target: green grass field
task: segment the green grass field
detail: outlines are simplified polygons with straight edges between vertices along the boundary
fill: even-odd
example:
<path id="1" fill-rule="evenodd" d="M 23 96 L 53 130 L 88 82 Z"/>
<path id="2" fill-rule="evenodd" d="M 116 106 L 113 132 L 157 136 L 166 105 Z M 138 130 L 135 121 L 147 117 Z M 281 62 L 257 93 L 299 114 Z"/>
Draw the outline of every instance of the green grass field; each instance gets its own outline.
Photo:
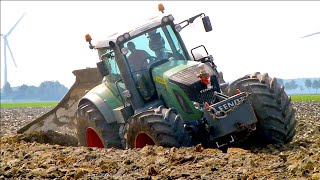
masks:
<path id="1" fill-rule="evenodd" d="M 59 103 L 57 102 L 1 102 L 1 108 L 25 108 L 29 107 L 31 108 L 38 107 L 52 107 L 52 108 L 56 106 Z"/>
<path id="2" fill-rule="evenodd" d="M 302 102 L 313 101 L 320 101 L 320 94 L 306 94 L 302 95 L 291 95 L 291 98 L 293 102 L 299 102 L 304 101 Z"/>
<path id="3" fill-rule="evenodd" d="M 29 108 L 38 107 L 51 107 L 51 108 L 55 107 L 58 103 L 59 102 L 1 102 L 1 108 L 24 108 L 31 107 Z M 291 95 L 291 98 L 293 102 L 299 102 L 304 101 L 302 102 L 313 101 L 320 101 L 320 94 L 307 94 L 303 95 Z"/>

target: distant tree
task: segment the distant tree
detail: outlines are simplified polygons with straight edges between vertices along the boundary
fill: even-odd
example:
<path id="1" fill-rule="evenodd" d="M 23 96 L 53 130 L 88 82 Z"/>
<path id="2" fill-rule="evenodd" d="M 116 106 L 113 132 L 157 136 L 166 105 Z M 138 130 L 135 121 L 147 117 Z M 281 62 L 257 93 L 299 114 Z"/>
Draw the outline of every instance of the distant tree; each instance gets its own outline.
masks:
<path id="1" fill-rule="evenodd" d="M 284 85 L 284 80 L 279 78 L 277 78 L 277 80 L 278 84 L 283 85 Z"/>
<path id="2" fill-rule="evenodd" d="M 35 86 L 29 86 L 27 92 L 26 92 L 28 96 L 29 97 L 33 99 L 39 99 L 38 94 L 39 96 L 39 88 Z"/>
<path id="3" fill-rule="evenodd" d="M 57 81 L 45 81 L 40 84 L 39 87 L 33 86 L 29 86 L 24 84 L 15 88 L 11 88 L 10 84 L 9 83 L 5 85 L 1 91 L 1 99 L 3 99 L 10 100 L 8 99 L 17 100 L 34 100 L 53 101 L 57 101 L 61 100 L 68 90 L 68 88 L 61 84 Z"/>
<path id="4" fill-rule="evenodd" d="M 8 82 L 4 85 L 3 90 L 1 94 L 1 99 L 10 99 L 12 97 L 12 93 L 13 91 L 11 86 L 9 82 Z"/>
<path id="5" fill-rule="evenodd" d="M 289 81 L 284 84 L 285 88 L 289 90 L 293 90 L 298 88 L 298 86 L 295 80 L 290 80 L 292 81 Z"/>
<path id="6" fill-rule="evenodd" d="M 66 93 L 69 90 L 65 86 L 61 84 L 57 81 L 44 81 L 46 82 L 42 82 L 39 86 L 39 94 L 40 100 L 50 101 L 52 100 L 54 101 L 62 99 L 62 98 Z"/>
<path id="7" fill-rule="evenodd" d="M 290 90 L 292 89 L 291 84 L 290 82 L 286 82 L 284 85 L 285 89 Z"/>
<path id="8" fill-rule="evenodd" d="M 299 87 L 301 92 L 303 92 L 304 88 L 302 85 L 300 86 Z"/>
<path id="9" fill-rule="evenodd" d="M 314 80 L 312 84 L 312 88 L 316 89 L 316 95 L 317 93 L 317 92 L 320 87 L 320 80 Z"/>
<path id="10" fill-rule="evenodd" d="M 305 82 L 305 86 L 309 89 L 309 93 L 310 93 L 310 89 L 312 86 L 312 81 L 310 79 L 306 79 Z"/>
<path id="11" fill-rule="evenodd" d="M 26 94 L 28 87 L 28 86 L 24 84 L 22 85 L 17 87 L 17 90 L 15 91 L 14 96 L 13 98 L 16 99 L 28 99 Z"/>

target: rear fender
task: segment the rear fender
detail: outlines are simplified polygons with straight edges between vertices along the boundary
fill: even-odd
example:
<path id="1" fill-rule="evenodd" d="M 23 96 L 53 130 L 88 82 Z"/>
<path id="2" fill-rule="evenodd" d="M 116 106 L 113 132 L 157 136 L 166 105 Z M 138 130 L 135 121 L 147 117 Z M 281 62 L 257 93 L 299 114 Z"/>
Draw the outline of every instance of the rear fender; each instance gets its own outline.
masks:
<path id="1" fill-rule="evenodd" d="M 107 122 L 108 123 L 112 123 L 117 121 L 117 119 L 113 111 L 115 109 L 123 105 L 120 100 L 118 96 L 114 94 L 106 84 L 100 84 L 88 92 L 87 91 L 86 95 L 81 98 L 79 102 L 78 107 L 85 102 L 88 101 L 92 102 L 98 109 L 101 113 Z"/>

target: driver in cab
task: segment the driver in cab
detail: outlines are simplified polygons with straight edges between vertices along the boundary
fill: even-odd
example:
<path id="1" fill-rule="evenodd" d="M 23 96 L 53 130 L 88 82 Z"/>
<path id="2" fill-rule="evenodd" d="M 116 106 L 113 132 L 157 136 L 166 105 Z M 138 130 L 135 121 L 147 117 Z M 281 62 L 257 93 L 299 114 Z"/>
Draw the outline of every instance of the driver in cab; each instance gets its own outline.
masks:
<path id="1" fill-rule="evenodd" d="M 136 49 L 135 44 L 131 41 L 127 43 L 128 50 L 130 51 L 130 55 L 128 56 L 128 60 L 130 65 L 131 71 L 135 72 L 140 71 L 144 69 L 144 67 L 147 67 L 147 63 L 149 63 L 145 60 L 150 57 L 149 53 L 148 53 L 144 50 L 142 50 Z"/>
<path id="2" fill-rule="evenodd" d="M 144 71 L 148 65 L 147 59 L 151 57 L 150 56 L 145 50 L 141 50 L 137 49 L 136 48 L 134 43 L 130 41 L 130 42 L 127 43 L 128 50 L 130 51 L 130 55 L 128 57 L 128 62 L 131 69 L 131 71 L 135 73 L 134 78 L 137 84 L 137 87 L 144 100 L 149 100 L 154 93 L 155 93 L 155 89 L 152 84 L 150 76 L 148 71 Z"/>

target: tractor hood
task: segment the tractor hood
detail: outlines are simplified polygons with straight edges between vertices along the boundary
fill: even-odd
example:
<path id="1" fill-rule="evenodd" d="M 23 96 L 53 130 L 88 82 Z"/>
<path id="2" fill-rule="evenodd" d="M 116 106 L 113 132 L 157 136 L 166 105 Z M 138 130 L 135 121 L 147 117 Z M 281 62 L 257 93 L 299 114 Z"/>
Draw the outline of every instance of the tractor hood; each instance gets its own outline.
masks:
<path id="1" fill-rule="evenodd" d="M 165 89 L 171 91 L 173 86 L 178 87 L 182 90 L 188 99 L 195 102 L 202 103 L 210 97 L 208 96 L 213 97 L 212 93 L 215 91 L 220 92 L 220 89 L 217 78 L 212 68 L 206 64 L 204 64 L 205 69 L 208 74 L 211 78 L 210 80 L 213 90 L 213 91 L 207 91 L 208 86 L 202 82 L 200 80 L 198 76 L 200 73 L 200 68 L 198 67 L 202 62 L 179 60 L 173 60 L 165 63 L 153 69 L 153 79 L 159 90 L 163 90 L 161 94 L 165 94 Z M 200 94 L 207 96 L 207 98 L 203 98 Z"/>
<path id="2" fill-rule="evenodd" d="M 198 75 L 200 72 L 198 65 L 202 63 L 194 61 L 178 60 L 172 60 L 154 68 L 152 72 L 153 72 L 153 79 L 154 79 L 156 83 L 162 84 L 166 84 L 169 82 L 176 84 L 181 84 L 189 86 L 197 82 L 199 82 Z M 213 71 L 209 66 L 205 65 L 206 70 L 209 74 L 211 77 L 214 73 Z"/>
<path id="3" fill-rule="evenodd" d="M 166 84 L 171 76 L 182 71 L 183 70 L 193 67 L 195 70 L 200 63 L 195 61 L 177 60 L 173 60 L 162 64 L 154 68 L 152 72 L 153 72 L 153 77 L 155 81 L 156 82 L 162 84 Z M 189 74 L 189 76 L 193 76 L 197 77 L 197 75 L 195 74 Z"/>
<path id="4" fill-rule="evenodd" d="M 201 103 L 203 100 L 202 96 L 199 96 L 201 90 L 207 89 L 206 85 L 202 83 L 198 77 L 200 70 L 198 66 L 203 63 L 197 61 L 177 60 L 170 60 L 152 69 L 152 75 L 157 91 L 158 95 L 163 99 L 168 106 L 176 108 L 178 112 L 181 116 L 184 121 L 192 121 L 198 119 L 202 117 L 202 113 L 194 107 L 192 101 Z M 210 76 L 215 75 L 211 67 L 205 64 L 204 65 L 206 70 Z M 212 90 L 207 92 L 213 92 Z M 206 95 L 209 93 L 205 93 Z"/>

